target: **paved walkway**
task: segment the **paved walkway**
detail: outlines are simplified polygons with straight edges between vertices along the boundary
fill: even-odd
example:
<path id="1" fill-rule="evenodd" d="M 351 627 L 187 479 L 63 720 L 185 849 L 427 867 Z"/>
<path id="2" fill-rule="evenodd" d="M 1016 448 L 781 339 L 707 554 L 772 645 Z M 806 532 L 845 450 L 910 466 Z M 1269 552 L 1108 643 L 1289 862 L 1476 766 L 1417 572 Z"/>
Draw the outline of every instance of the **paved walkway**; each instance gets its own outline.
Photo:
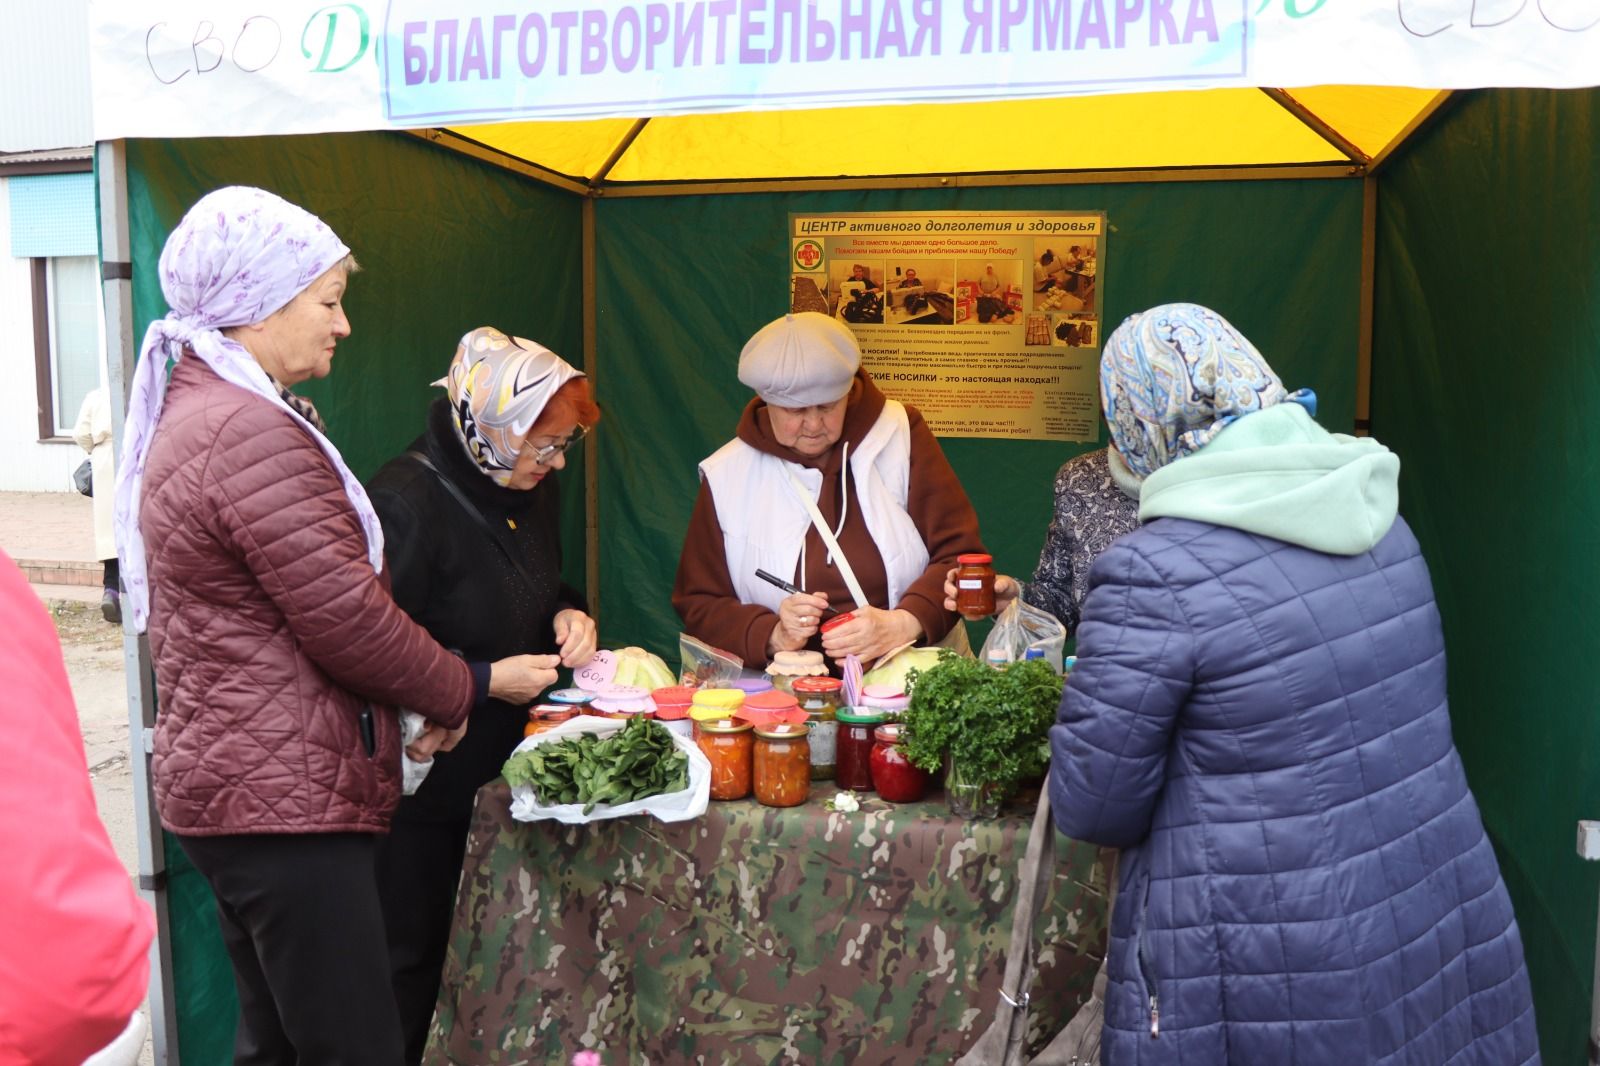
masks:
<path id="1" fill-rule="evenodd" d="M 74 492 L 40 493 L 0 492 L 0 548 L 20 565 L 43 598 L 99 601 L 102 574 L 101 563 L 95 558 L 91 499 Z"/>

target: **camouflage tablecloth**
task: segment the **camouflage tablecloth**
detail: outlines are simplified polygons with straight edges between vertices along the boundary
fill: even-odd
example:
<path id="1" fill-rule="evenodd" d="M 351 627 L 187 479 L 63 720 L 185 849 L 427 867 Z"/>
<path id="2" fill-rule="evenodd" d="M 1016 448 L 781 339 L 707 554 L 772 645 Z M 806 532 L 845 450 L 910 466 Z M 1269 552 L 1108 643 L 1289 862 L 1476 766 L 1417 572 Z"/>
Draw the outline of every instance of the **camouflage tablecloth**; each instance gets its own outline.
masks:
<path id="1" fill-rule="evenodd" d="M 805 807 L 772 810 L 751 802 L 713 803 L 703 818 L 668 826 L 648 817 L 603 821 L 584 826 L 514 822 L 509 815 L 509 789 L 499 780 L 479 793 L 427 1064 L 569 1063 L 576 1050 L 598 1048 L 605 1063 L 878 1063 L 927 1064 L 951 1061 L 971 1045 L 991 1020 L 1003 972 L 1017 872 L 1025 849 L 1032 805 L 987 822 L 950 817 L 941 798 L 899 807 L 868 797 L 857 814 L 829 813 L 820 802 L 834 791 L 818 789 Z M 1092 848 L 1061 841 L 1054 892 L 1037 925 L 1041 943 L 1030 1036 L 1036 1048 L 1066 1021 L 1087 994 L 1103 944 L 1106 908 Z"/>

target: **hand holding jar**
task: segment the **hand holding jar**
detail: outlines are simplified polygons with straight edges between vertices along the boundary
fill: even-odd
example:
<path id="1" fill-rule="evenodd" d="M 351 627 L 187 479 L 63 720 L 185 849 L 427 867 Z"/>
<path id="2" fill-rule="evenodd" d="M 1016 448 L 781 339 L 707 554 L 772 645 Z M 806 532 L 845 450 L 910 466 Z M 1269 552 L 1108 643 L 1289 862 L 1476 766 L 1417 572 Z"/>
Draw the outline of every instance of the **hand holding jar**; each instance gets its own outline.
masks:
<path id="1" fill-rule="evenodd" d="M 922 624 L 907 610 L 884 610 L 870 606 L 853 608 L 848 614 L 829 621 L 823 626 L 822 641 L 824 653 L 832 659 L 841 660 L 853 653 L 864 662 L 869 662 L 894 649 L 916 641 L 922 636 Z"/>
<path id="2" fill-rule="evenodd" d="M 990 614 L 998 614 L 1004 611 L 1020 593 L 1021 585 L 1009 575 L 997 574 L 993 579 L 993 604 Z M 958 602 L 958 576 L 961 568 L 957 567 L 947 570 L 944 588 L 944 608 L 949 611 L 963 613 Z"/>

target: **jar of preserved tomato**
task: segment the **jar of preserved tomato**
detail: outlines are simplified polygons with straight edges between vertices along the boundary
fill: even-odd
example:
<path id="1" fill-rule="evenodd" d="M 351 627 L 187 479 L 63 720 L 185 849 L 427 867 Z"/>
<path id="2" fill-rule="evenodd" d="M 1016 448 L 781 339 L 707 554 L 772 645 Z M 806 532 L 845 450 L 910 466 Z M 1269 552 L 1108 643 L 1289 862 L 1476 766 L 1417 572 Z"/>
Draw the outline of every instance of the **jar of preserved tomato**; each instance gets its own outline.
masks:
<path id="1" fill-rule="evenodd" d="M 811 770 L 810 775 L 812 780 L 832 780 L 835 775 L 837 735 L 837 716 L 842 690 L 842 681 L 832 677 L 797 677 L 793 684 L 793 694 L 808 717 Z"/>
<path id="2" fill-rule="evenodd" d="M 971 621 L 989 617 L 995 613 L 995 572 L 992 566 L 992 555 L 980 553 L 958 554 L 956 580 L 956 604 L 958 613 Z"/>
<path id="3" fill-rule="evenodd" d="M 753 756 L 753 783 L 756 799 L 765 806 L 790 807 L 803 804 L 809 796 L 811 768 L 806 725 L 776 724 L 771 727 L 755 731 L 756 740 Z"/>
<path id="4" fill-rule="evenodd" d="M 886 720 L 883 712 L 868 708 L 841 708 L 837 713 L 838 730 L 837 743 L 836 779 L 840 788 L 865 792 L 873 790 L 870 766 L 870 759 L 874 744 L 874 731 Z"/>
<path id="5" fill-rule="evenodd" d="M 929 782 L 928 773 L 911 763 L 902 748 L 903 727 L 896 723 L 887 723 L 876 728 L 874 746 L 870 759 L 870 769 L 874 787 L 882 799 L 897 803 L 915 802 L 924 798 Z"/>
<path id="6" fill-rule="evenodd" d="M 710 798 L 718 800 L 737 800 L 749 796 L 752 790 L 754 736 L 750 724 L 729 718 L 701 721 L 696 742 L 710 763 Z"/>
<path id="7" fill-rule="evenodd" d="M 547 704 L 538 704 L 528 710 L 528 722 L 525 728 L 525 736 L 532 736 L 546 731 L 563 722 L 571 719 L 579 713 L 576 707 Z"/>

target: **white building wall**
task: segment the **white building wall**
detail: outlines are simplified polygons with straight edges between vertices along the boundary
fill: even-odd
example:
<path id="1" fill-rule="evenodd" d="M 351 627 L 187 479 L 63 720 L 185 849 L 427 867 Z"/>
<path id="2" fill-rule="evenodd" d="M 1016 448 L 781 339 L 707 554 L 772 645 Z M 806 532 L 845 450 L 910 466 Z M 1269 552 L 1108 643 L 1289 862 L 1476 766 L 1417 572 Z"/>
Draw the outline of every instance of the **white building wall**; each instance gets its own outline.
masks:
<path id="1" fill-rule="evenodd" d="M 38 438 L 37 395 L 30 261 L 11 256 L 9 191 L 6 178 L 0 178 L 0 382 L 6 383 L 0 390 L 0 491 L 71 491 L 71 473 L 87 455 L 72 440 L 41 442 Z"/>

